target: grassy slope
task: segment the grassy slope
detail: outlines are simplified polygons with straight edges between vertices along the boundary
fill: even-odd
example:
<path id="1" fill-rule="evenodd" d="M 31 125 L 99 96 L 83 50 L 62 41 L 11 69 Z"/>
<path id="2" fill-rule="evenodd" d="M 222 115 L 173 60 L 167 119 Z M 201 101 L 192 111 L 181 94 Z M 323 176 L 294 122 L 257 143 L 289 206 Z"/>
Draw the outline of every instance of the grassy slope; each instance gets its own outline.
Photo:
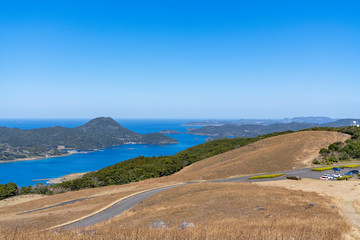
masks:
<path id="1" fill-rule="evenodd" d="M 104 224 L 89 228 L 97 232 L 78 236 L 73 233 L 65 233 L 54 235 L 58 239 L 93 239 L 97 237 L 103 239 L 230 239 L 311 239 L 315 240 L 328 239 L 338 239 L 351 228 L 348 223 L 342 216 L 339 210 L 329 206 L 335 203 L 332 199 L 314 193 L 271 187 L 264 187 L 246 183 L 203 183 L 184 186 L 166 191 L 151 197 L 124 214 Z M 149 224 L 156 219 L 161 219 L 168 225 L 169 229 L 163 230 L 148 229 Z M 196 227 L 191 230 L 179 230 L 177 226 L 184 221 L 194 223 Z M 309 207 L 309 203 L 318 203 L 313 207 Z M 327 221 L 318 221 L 321 219 L 327 219 Z"/>
<path id="2" fill-rule="evenodd" d="M 109 203 L 114 199 L 141 190 L 166 184 L 179 182 L 190 179 L 198 179 L 198 173 L 209 173 L 209 178 L 217 178 L 223 174 L 225 177 L 233 175 L 233 171 L 244 174 L 251 170 L 256 173 L 265 172 L 264 167 L 277 166 L 271 162 L 272 160 L 272 150 L 277 153 L 276 146 L 281 146 L 282 151 L 288 153 L 285 158 L 281 158 L 279 162 L 281 167 L 288 167 L 287 161 L 291 161 L 291 167 L 297 161 L 301 161 L 309 156 L 309 151 L 303 143 L 306 138 L 311 140 L 311 146 L 314 147 L 313 151 L 318 152 L 321 144 L 325 145 L 332 141 L 336 141 L 344 135 L 334 132 L 328 134 L 320 132 L 308 132 L 306 133 L 294 133 L 262 140 L 256 143 L 201 161 L 190 166 L 171 176 L 150 179 L 143 181 L 135 182 L 121 186 L 111 186 L 65 193 L 47 197 L 42 199 L 7 207 L 0 210 L 0 226 L 16 226 L 20 223 L 27 227 L 37 222 L 37 226 L 52 226 L 59 223 L 85 215 Z M 49 210 L 45 210 L 37 213 L 22 215 L 16 215 L 16 213 L 39 208 L 78 198 L 90 197 L 91 196 L 101 196 L 101 197 Z M 269 157 L 257 159 L 255 153 L 259 151 Z M 241 154 L 246 156 L 246 163 L 243 158 L 236 158 Z M 226 164 L 220 160 L 229 160 Z M 216 169 L 223 170 L 223 172 L 216 172 Z M 298 148 L 302 151 L 293 151 Z M 254 162 L 252 164 L 251 157 L 253 157 Z M 217 161 L 221 165 L 216 165 Z M 317 146 L 315 150 L 314 144 Z"/>
<path id="3" fill-rule="evenodd" d="M 182 181 L 187 180 L 212 179 L 224 178 L 239 175 L 273 172 L 305 167 L 310 166 L 312 160 L 317 157 L 320 149 L 327 146 L 332 143 L 338 141 L 344 141 L 351 136 L 336 132 L 316 131 L 306 131 L 304 132 L 299 132 L 268 138 L 228 152 L 214 156 L 191 165 L 185 168 L 181 171 L 169 177 L 170 179 Z"/>
<path id="4" fill-rule="evenodd" d="M 79 179 L 74 180 L 55 185 L 55 190 L 61 188 L 73 190 L 103 186 L 114 185 L 119 185 L 137 181 L 171 175 L 176 172 L 180 171 L 184 167 L 207 158 L 238 148 L 239 148 L 258 141 L 275 136 L 284 135 L 291 133 L 291 131 L 272 133 L 264 136 L 260 136 L 253 138 L 222 139 L 198 145 L 185 150 L 171 156 L 147 157 L 140 156 L 136 158 L 130 159 L 99 170 L 98 171 L 89 173 Z"/>

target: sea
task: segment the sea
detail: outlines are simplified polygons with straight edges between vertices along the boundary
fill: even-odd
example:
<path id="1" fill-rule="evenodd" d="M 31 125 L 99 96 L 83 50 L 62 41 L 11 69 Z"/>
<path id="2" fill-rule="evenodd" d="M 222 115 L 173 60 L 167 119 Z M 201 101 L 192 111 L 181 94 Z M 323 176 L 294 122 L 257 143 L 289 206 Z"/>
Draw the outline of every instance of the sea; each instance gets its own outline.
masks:
<path id="1" fill-rule="evenodd" d="M 46 181 L 32 181 L 39 179 L 47 179 L 56 178 L 73 173 L 79 173 L 93 171 L 109 166 L 122 161 L 140 156 L 149 156 L 172 155 L 188 148 L 205 142 L 205 136 L 198 136 L 186 134 L 165 134 L 178 140 L 178 144 L 160 145 L 136 145 L 130 144 L 112 147 L 93 152 L 85 153 L 77 153 L 69 156 L 49 158 L 40 160 L 22 161 L 4 163 L 0 163 L 0 184 L 12 182 L 21 187 L 24 186 L 34 185 L 40 182 L 46 183 Z M 170 120 L 158 119 L 114 119 L 124 127 L 141 134 L 156 132 L 163 130 L 173 130 L 185 133 L 188 127 L 181 125 L 195 120 L 193 119 Z M 0 126 L 4 126 L 12 128 L 29 129 L 60 126 L 72 128 L 82 125 L 91 119 L 8 119 L 0 119 Z"/>

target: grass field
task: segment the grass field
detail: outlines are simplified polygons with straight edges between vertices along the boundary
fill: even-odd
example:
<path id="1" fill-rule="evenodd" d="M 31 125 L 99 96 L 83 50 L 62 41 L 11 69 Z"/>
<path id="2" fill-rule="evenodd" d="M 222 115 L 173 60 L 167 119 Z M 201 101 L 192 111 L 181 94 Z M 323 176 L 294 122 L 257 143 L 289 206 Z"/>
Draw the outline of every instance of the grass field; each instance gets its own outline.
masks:
<path id="1" fill-rule="evenodd" d="M 321 131 L 308 131 L 306 132 L 299 132 L 268 138 L 228 152 L 197 162 L 170 176 L 168 178 L 176 181 L 195 180 L 204 179 L 202 180 L 225 178 L 239 175 L 265 173 L 270 172 L 280 172 L 286 170 L 312 166 L 312 160 L 318 156 L 320 149 L 325 147 L 334 142 L 347 140 L 350 136 L 342 133 Z"/>
<path id="2" fill-rule="evenodd" d="M 339 210 L 331 207 L 335 200 L 313 193 L 301 191 L 296 191 L 273 187 L 264 187 L 249 183 L 201 183 L 183 186 L 165 191 L 153 196 L 120 216 L 105 223 L 86 229 L 86 234 L 80 235 L 74 232 L 52 233 L 36 233 L 36 239 L 84 239 L 199 239 L 316 239 L 340 239 L 343 233 L 349 231 L 350 225 L 341 214 Z M 156 219 L 161 219 L 168 225 L 169 229 L 148 229 L 149 224 Z M 178 229 L 179 224 L 184 221 L 195 223 L 195 229 L 182 230 Z M 31 235 L 24 234 L 19 231 L 15 239 L 31 239 Z M 310 207 L 309 203 L 316 203 L 316 206 Z M 321 219 L 328 219 L 322 222 Z"/>
<path id="3" fill-rule="evenodd" d="M 227 239 L 259 239 L 269 236 L 265 239 L 291 239 L 290 233 L 299 236 L 295 239 L 336 239 L 349 229 L 349 225 L 339 212 L 339 209 L 328 208 L 329 199 L 313 193 L 299 192 L 295 194 L 285 189 L 265 187 L 260 188 L 253 184 L 196 184 L 167 191 L 156 195 L 124 214 L 102 226 L 96 226 L 89 229 L 96 230 L 79 235 L 75 232 L 68 232 L 56 233 L 50 232 L 36 233 L 36 238 L 29 233 L 72 220 L 97 210 L 117 199 L 139 191 L 163 185 L 191 180 L 223 178 L 238 175 L 255 174 L 280 171 L 309 165 L 320 149 L 335 141 L 342 141 L 350 136 L 334 132 L 300 132 L 271 138 L 210 158 L 194 164 L 171 176 L 137 182 L 120 186 L 114 186 L 64 193 L 10 206 L 0 208 L 0 238 L 7 239 L 221 239 L 223 235 Z M 64 206 L 29 214 L 15 215 L 17 213 L 44 207 L 73 199 L 94 196 L 95 198 Z M 148 224 L 158 218 L 164 220 L 169 226 L 169 230 L 148 230 Z M 192 230 L 179 230 L 178 225 L 183 221 L 193 221 L 197 227 Z M 306 208 L 307 204 L 315 200 L 319 204 L 313 208 Z M 323 226 L 321 218 L 331 219 L 331 223 Z M 306 232 L 312 233 L 311 238 L 306 238 Z M 265 210 L 253 209 L 257 206 L 261 206 Z"/>

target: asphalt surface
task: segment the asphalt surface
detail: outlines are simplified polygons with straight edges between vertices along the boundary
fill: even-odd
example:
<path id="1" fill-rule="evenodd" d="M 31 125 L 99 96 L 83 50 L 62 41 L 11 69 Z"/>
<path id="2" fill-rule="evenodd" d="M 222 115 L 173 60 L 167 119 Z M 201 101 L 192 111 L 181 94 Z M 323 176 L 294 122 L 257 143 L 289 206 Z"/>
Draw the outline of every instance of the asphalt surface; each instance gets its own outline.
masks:
<path id="1" fill-rule="evenodd" d="M 124 212 L 128 210 L 137 204 L 146 199 L 162 191 L 173 188 L 180 185 L 176 185 L 174 186 L 170 186 L 147 191 L 133 196 L 129 197 L 105 210 L 87 218 L 77 222 L 68 225 L 62 228 L 70 228 L 74 229 L 83 227 L 87 227 L 107 220 L 119 215 Z M 299 176 L 302 178 L 308 178 L 315 179 L 319 180 L 320 177 L 326 173 L 331 174 L 335 172 L 332 170 L 319 172 L 317 171 L 311 171 L 312 168 L 306 168 L 304 169 L 300 169 L 269 173 L 265 174 L 285 173 L 285 176 L 278 177 L 274 178 L 260 179 L 248 179 L 252 176 L 264 175 L 262 174 L 253 175 L 247 176 L 207 181 L 203 182 L 211 182 L 215 183 L 224 182 L 256 182 L 267 181 L 284 180 L 288 176 Z M 355 169 L 359 170 L 359 168 L 355 168 L 351 169 L 342 169 L 339 173 L 343 175 L 347 172 Z M 194 181 L 195 182 L 186 182 L 186 184 L 199 183 Z"/>
<path id="2" fill-rule="evenodd" d="M 133 207 L 133 206 L 150 197 L 162 191 L 179 186 L 177 185 L 173 186 L 170 186 L 152 190 L 141 193 L 138 194 L 125 199 L 122 201 L 103 211 L 99 213 L 82 220 L 69 225 L 65 227 L 74 229 L 84 227 L 90 226 L 97 223 L 110 219 L 128 210 Z"/>

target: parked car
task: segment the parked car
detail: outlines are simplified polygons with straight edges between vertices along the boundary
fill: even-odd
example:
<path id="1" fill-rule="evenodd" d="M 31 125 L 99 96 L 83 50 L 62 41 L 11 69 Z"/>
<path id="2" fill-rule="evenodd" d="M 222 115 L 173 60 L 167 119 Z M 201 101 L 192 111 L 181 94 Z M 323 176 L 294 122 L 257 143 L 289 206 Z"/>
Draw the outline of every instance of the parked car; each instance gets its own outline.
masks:
<path id="1" fill-rule="evenodd" d="M 353 175 L 353 173 L 352 172 L 348 172 L 343 175 Z"/>
<path id="2" fill-rule="evenodd" d="M 349 173 L 355 174 L 359 174 L 359 170 L 353 170 L 349 171 Z"/>
<path id="3" fill-rule="evenodd" d="M 328 180 L 328 176 L 323 176 L 319 178 L 321 179 L 319 180 Z"/>
<path id="4" fill-rule="evenodd" d="M 341 169 L 336 167 L 335 166 L 332 170 L 336 172 L 337 171 L 341 171 Z"/>
<path id="5" fill-rule="evenodd" d="M 328 177 L 327 175 L 328 180 L 334 180 L 334 176 L 333 175 L 329 175 Z"/>
<path id="6" fill-rule="evenodd" d="M 344 176 L 341 174 L 334 174 L 334 176 L 333 174 L 334 178 L 338 178 Z"/>

